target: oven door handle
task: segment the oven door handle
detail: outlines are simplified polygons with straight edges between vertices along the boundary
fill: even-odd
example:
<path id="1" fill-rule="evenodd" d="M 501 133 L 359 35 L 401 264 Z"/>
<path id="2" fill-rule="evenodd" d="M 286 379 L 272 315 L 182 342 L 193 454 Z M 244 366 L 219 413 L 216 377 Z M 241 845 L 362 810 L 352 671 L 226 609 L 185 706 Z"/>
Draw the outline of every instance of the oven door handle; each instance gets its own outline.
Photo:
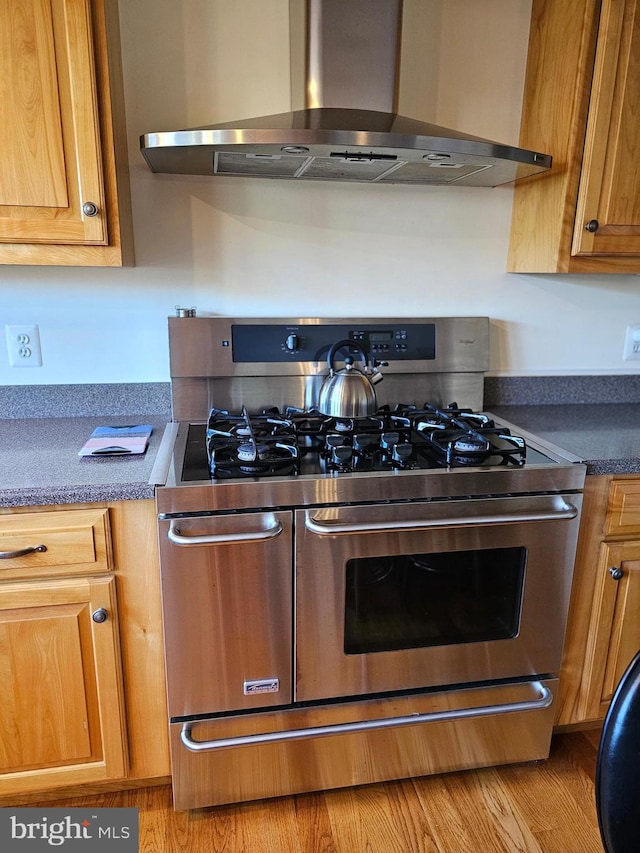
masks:
<path id="1" fill-rule="evenodd" d="M 275 538 L 283 532 L 283 525 L 278 521 L 265 529 L 254 531 L 243 531 L 238 533 L 228 534 L 184 535 L 180 533 L 177 520 L 173 519 L 170 524 L 167 534 L 168 539 L 174 544 L 180 546 L 199 546 L 213 544 L 229 544 L 269 540 Z"/>
<path id="2" fill-rule="evenodd" d="M 562 507 L 554 510 L 468 516 L 463 518 L 449 517 L 440 518 L 352 523 L 343 523 L 333 520 L 326 522 L 313 517 L 308 510 L 305 515 L 305 525 L 308 530 L 320 536 L 330 536 L 340 534 L 352 534 L 376 532 L 394 532 L 400 530 L 416 530 L 434 528 L 461 527 L 471 527 L 512 523 L 551 521 L 577 518 L 578 510 L 573 504 L 563 503 Z"/>
<path id="3" fill-rule="evenodd" d="M 187 722 L 183 724 L 180 734 L 181 743 L 191 752 L 200 752 L 237 747 L 306 739 L 327 736 L 363 732 L 385 728 L 454 720 L 517 712 L 541 710 L 550 707 L 553 701 L 553 694 L 547 686 L 540 682 L 534 682 L 530 685 L 535 688 L 539 695 L 533 699 L 515 702 L 433 712 L 421 713 L 370 720 L 311 727 L 204 741 L 196 741 L 191 734 L 196 722 Z"/>

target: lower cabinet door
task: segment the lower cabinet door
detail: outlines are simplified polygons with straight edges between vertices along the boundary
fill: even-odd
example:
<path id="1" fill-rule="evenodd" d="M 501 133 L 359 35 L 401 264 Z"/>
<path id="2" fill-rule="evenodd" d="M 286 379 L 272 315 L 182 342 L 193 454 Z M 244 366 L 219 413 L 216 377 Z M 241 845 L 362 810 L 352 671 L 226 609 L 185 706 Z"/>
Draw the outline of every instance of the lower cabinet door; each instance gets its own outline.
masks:
<path id="1" fill-rule="evenodd" d="M 585 676 L 587 680 L 587 719 L 597 719 L 605 715 L 614 691 L 626 668 L 640 648 L 640 541 L 605 544 L 601 546 L 598 572 L 595 589 L 586 654 Z"/>
<path id="2" fill-rule="evenodd" d="M 127 760 L 121 666 L 114 576 L 110 575 L 90 578 L 11 582 L 0 584 L 0 775 L 0 795 L 33 792 L 64 786 L 118 779 L 126 776 Z"/>

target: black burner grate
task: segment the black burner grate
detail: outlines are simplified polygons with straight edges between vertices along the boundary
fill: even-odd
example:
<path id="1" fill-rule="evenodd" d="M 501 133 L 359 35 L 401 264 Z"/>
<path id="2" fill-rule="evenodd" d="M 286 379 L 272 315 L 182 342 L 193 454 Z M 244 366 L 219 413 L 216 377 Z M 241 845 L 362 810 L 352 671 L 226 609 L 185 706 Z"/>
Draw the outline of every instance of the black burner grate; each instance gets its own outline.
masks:
<path id="1" fill-rule="evenodd" d="M 361 418 L 337 418 L 324 415 L 318 411 L 287 408 L 282 412 L 276 408 L 250 414 L 245 410 L 235 414 L 217 409 L 211 411 L 207 425 L 206 438 L 210 472 L 214 478 L 230 478 L 298 475 L 304 463 L 316 472 L 335 473 L 405 470 L 420 468 L 490 465 L 525 465 L 526 445 L 524 439 L 497 425 L 489 417 L 453 403 L 446 407 L 403 405 L 381 407 L 373 416 Z"/>

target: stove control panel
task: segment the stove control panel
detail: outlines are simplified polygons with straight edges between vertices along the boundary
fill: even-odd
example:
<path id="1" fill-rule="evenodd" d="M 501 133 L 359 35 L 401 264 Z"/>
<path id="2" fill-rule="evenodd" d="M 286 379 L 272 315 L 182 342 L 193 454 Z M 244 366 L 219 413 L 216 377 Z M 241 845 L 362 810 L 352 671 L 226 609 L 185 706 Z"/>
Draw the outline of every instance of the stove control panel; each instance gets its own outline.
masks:
<path id="1" fill-rule="evenodd" d="M 307 362 L 325 361 L 332 345 L 341 339 L 351 340 L 363 347 L 370 357 L 386 361 L 399 360 L 434 360 L 436 355 L 435 324 L 406 322 L 399 326 L 386 323 L 361 325 L 357 327 L 341 324 L 314 325 L 310 324 L 289 325 L 275 324 L 232 324 L 232 355 L 234 363 Z M 354 349 L 353 354 L 356 361 L 360 360 L 359 350 Z"/>

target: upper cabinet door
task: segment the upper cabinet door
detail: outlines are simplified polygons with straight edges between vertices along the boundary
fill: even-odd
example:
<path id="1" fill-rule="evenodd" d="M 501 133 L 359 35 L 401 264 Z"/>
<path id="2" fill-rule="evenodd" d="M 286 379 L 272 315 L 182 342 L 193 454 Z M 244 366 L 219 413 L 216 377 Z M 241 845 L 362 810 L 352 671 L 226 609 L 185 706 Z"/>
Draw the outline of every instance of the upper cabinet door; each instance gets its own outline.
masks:
<path id="1" fill-rule="evenodd" d="M 522 147 L 551 152 L 554 164 L 548 173 L 519 182 L 515 188 L 508 270 L 512 272 L 590 273 L 640 273 L 640 69 L 640 0 L 533 0 L 520 141 Z"/>
<path id="2" fill-rule="evenodd" d="M 0 242 L 20 243 L 107 244 L 107 232 L 101 146 L 90 4 L 89 0 L 0 0 L 0 222 Z"/>
<path id="3" fill-rule="evenodd" d="M 604 0 L 602 5 L 580 184 L 572 250 L 575 255 L 640 255 L 640 3 L 636 0 Z"/>

